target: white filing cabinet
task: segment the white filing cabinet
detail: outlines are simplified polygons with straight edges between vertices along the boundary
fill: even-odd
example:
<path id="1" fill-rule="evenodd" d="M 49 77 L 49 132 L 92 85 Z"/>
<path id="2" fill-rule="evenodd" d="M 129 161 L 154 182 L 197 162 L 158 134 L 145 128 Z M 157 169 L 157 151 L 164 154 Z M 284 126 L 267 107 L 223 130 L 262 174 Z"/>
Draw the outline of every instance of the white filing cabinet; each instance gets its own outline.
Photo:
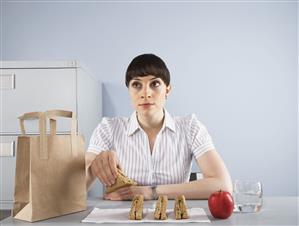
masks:
<path id="1" fill-rule="evenodd" d="M 33 61 L 35 62 L 21 61 L 2 61 L 0 64 L 0 87 L 1 101 L 0 134 L 0 174 L 0 183 L 1 187 L 0 194 L 0 209 L 10 208 L 13 200 L 15 169 L 16 141 L 20 131 L 18 117 L 26 112 L 41 111 L 52 109 L 57 109 L 70 110 L 76 112 L 78 120 L 78 131 L 85 136 L 86 148 L 88 145 L 90 137 L 94 129 L 101 120 L 101 88 L 100 83 L 93 78 L 77 61 L 67 61 L 45 62 Z M 70 128 L 70 119 L 59 118 L 57 124 L 57 133 L 63 134 L 69 132 Z M 29 121 L 25 123 L 26 134 L 36 134 L 38 131 L 38 121 Z"/>

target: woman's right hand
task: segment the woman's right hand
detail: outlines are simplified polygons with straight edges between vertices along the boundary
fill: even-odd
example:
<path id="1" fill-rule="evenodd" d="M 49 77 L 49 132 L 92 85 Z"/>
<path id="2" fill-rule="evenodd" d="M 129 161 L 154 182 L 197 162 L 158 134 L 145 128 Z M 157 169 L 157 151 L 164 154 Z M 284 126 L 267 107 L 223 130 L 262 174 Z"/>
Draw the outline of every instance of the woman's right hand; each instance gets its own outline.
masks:
<path id="1" fill-rule="evenodd" d="M 120 166 L 118 158 L 116 154 L 116 152 L 111 150 L 112 151 L 104 151 L 97 155 L 95 159 L 92 161 L 91 166 L 91 170 L 92 174 L 98 178 L 104 185 L 109 186 L 113 185 L 117 176 L 117 168 L 120 168 Z"/>

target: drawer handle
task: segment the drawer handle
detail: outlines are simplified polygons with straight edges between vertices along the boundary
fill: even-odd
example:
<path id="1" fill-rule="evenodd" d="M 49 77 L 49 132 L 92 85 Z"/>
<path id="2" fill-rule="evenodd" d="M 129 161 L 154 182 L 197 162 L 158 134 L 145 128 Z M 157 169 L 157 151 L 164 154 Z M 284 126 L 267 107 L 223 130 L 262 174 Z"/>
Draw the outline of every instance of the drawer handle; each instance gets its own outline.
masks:
<path id="1" fill-rule="evenodd" d="M 14 90 L 16 88 L 15 81 L 15 74 L 0 74 L 0 90 Z"/>
<path id="2" fill-rule="evenodd" d="M 11 141 L 13 142 L 1 142 L 0 145 L 0 157 L 14 157 L 15 155 L 15 141 Z"/>

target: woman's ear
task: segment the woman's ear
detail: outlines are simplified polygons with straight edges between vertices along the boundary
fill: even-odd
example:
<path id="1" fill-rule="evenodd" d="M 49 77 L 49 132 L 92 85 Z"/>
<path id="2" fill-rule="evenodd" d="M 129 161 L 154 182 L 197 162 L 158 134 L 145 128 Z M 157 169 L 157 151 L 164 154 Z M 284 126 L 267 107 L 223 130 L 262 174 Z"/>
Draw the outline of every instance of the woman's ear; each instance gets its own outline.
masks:
<path id="1" fill-rule="evenodd" d="M 171 85 L 170 85 L 166 87 L 166 95 L 168 95 L 170 93 L 171 89 Z"/>

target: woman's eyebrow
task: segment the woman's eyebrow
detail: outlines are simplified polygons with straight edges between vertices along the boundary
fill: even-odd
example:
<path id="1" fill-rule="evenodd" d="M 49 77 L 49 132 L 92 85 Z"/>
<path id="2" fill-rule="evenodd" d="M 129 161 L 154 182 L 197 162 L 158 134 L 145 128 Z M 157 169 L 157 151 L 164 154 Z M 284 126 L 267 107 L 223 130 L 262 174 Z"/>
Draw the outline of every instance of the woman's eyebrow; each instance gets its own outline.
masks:
<path id="1" fill-rule="evenodd" d="M 142 82 L 142 80 L 137 78 L 134 78 L 130 81 L 133 82 L 135 81 Z"/>
<path id="2" fill-rule="evenodd" d="M 133 78 L 132 81 L 137 80 L 138 81 L 142 81 L 142 79 L 137 78 Z M 156 77 L 150 79 L 151 81 L 156 79 L 160 79 Z"/>

